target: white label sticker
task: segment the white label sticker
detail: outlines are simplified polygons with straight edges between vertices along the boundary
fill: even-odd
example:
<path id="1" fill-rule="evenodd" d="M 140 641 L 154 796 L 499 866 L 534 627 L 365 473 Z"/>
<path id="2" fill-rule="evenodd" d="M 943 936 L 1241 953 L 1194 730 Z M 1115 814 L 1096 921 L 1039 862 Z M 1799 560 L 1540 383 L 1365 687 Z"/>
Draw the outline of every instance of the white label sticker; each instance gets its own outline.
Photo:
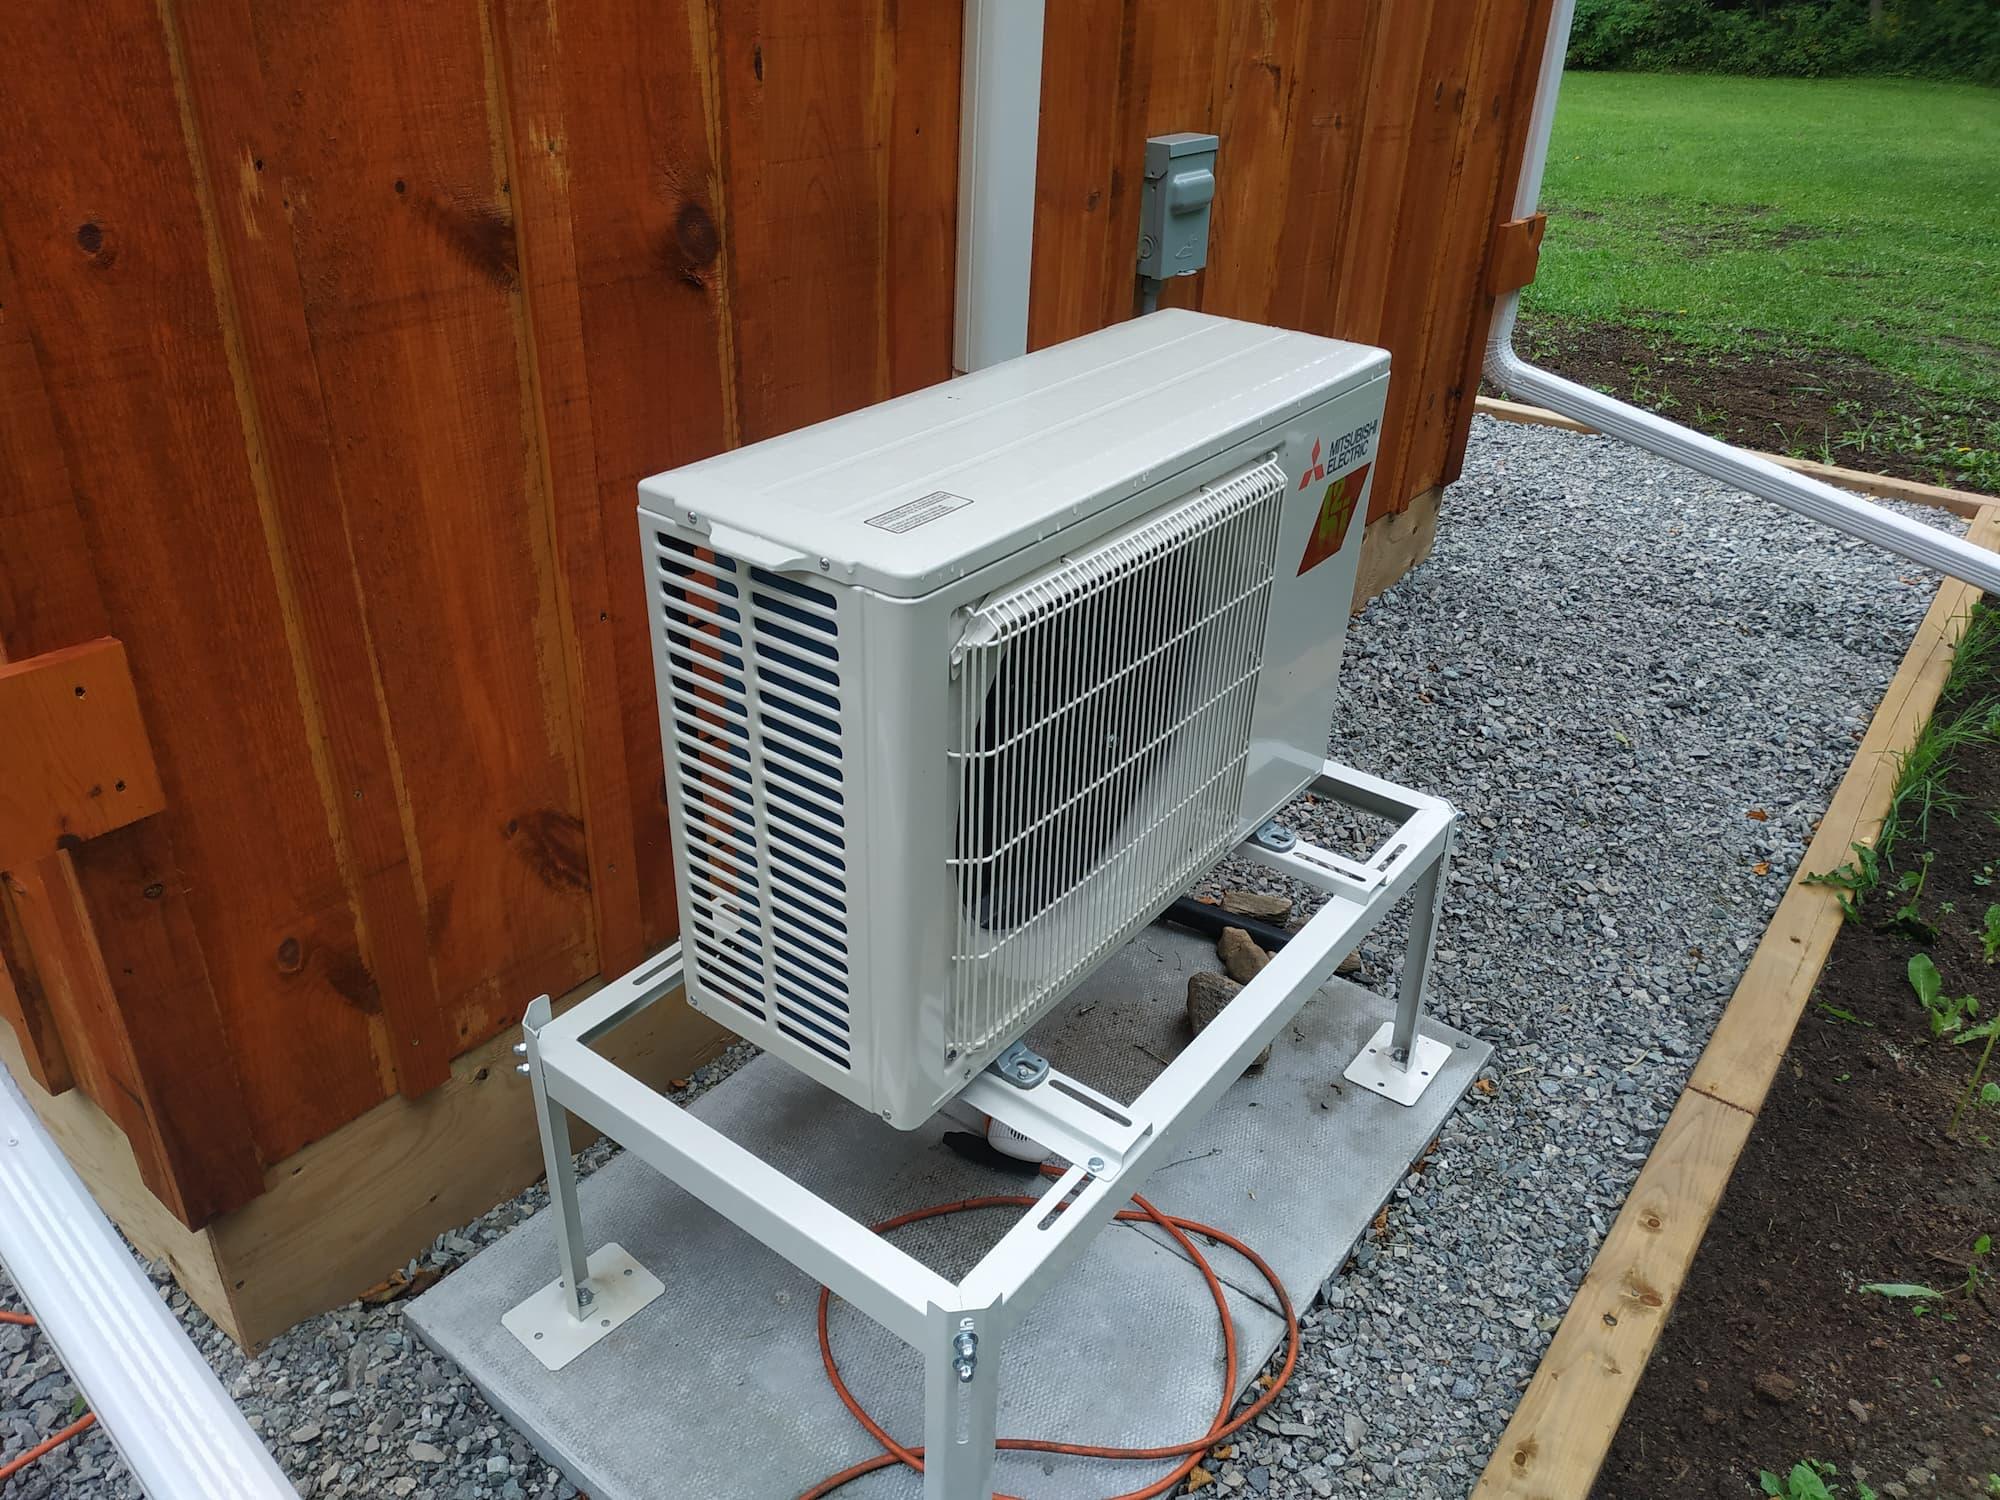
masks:
<path id="1" fill-rule="evenodd" d="M 867 518 L 865 524 L 893 533 L 901 534 L 918 528 L 968 506 L 973 503 L 969 498 L 943 491 L 935 491 L 872 517 Z"/>

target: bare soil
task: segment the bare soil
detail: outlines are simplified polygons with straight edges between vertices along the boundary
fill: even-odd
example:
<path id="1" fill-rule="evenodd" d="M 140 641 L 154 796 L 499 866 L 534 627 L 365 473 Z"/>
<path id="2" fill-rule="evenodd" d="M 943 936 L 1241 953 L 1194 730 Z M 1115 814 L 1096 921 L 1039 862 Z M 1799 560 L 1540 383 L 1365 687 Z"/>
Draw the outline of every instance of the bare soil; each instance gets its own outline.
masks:
<path id="1" fill-rule="evenodd" d="M 1967 1284 L 1977 1238 L 2000 1235 L 2000 1107 L 1973 1108 L 1956 1140 L 1946 1133 L 1955 1101 L 1972 1072 L 1977 1049 L 1935 1042 L 1906 976 L 1909 959 L 1921 947 L 1940 967 L 1946 995 L 1976 994 L 1983 1017 L 2000 1004 L 2000 968 L 1984 963 L 1978 934 L 1986 908 L 2000 898 L 2000 750 L 1961 751 L 1948 783 L 1967 798 L 1955 817 L 1935 817 L 1926 839 L 1907 833 L 1897 860 L 1909 868 L 1927 847 L 1935 853 L 1920 909 L 1936 934 L 1924 942 L 1886 921 L 1898 898 L 1876 897 L 1844 928 L 1594 1491 L 1599 1500 L 1646 1496 L 1741 1497 L 1758 1494 L 1756 1474 L 1815 1458 L 1839 1466 L 1836 1496 L 1849 1497 L 1859 1476 L 1882 1496 L 1984 1496 L 1999 1493 L 2000 1283 Z M 1913 1303 L 1860 1292 L 1862 1283 L 1918 1283 L 1950 1293 L 1921 1316 Z M 2000 1274 L 2000 1256 L 1987 1256 L 1983 1269 Z M 1990 695 L 2000 684 L 1991 679 L 1970 691 Z"/>
<path id="2" fill-rule="evenodd" d="M 1963 402 L 1944 415 L 1899 379 L 1851 355 L 1793 346 L 1773 335 L 1745 329 L 1741 345 L 1727 351 L 1690 344 L 1651 327 L 1522 318 L 1519 339 L 1523 353 L 1554 371 L 1740 446 L 1808 458 L 1869 472 L 1971 488 L 1954 440 L 1977 442 L 2000 418 L 2000 405 Z"/>

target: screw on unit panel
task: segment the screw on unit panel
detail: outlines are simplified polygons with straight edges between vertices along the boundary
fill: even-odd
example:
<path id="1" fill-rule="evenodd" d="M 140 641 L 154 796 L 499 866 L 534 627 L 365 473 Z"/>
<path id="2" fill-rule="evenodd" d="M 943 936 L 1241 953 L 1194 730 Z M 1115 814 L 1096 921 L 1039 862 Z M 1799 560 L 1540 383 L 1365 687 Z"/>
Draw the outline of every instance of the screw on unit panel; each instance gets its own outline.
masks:
<path id="1" fill-rule="evenodd" d="M 1101 1156 L 1092 1156 L 1086 1163 L 1088 1171 L 1094 1176 L 1100 1176 L 1105 1172 L 1107 1164 Z"/>

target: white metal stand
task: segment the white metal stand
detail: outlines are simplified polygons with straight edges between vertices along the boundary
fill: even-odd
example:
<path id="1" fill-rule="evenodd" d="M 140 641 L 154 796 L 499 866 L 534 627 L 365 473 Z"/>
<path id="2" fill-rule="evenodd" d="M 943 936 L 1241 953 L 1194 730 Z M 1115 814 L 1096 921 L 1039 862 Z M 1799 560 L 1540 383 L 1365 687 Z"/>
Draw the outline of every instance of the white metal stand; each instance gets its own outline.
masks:
<path id="1" fill-rule="evenodd" d="M 1366 860 L 1349 859 L 1302 842 L 1282 851 L 1247 842 L 1242 852 L 1325 892 L 1330 899 L 1252 982 L 1128 1105 L 1051 1069 L 1030 1087 L 984 1071 L 957 1097 L 1051 1148 L 1072 1163 L 1043 1200 L 1062 1212 L 1029 1209 L 961 1282 L 953 1283 L 617 1067 L 593 1049 L 595 1040 L 681 985 L 682 967 L 677 945 L 556 1018 L 545 996 L 527 1011 L 524 1048 L 545 1152 L 558 1253 L 558 1279 L 503 1320 L 539 1358 L 552 1341 L 577 1352 L 606 1333 L 606 1297 L 629 1317 L 625 1296 L 598 1284 L 602 1268 L 621 1263 L 601 1250 L 586 1261 L 568 1128 L 573 1112 L 919 1351 L 925 1365 L 925 1500 L 982 1500 L 991 1494 L 999 1350 L 1010 1330 L 1198 1121 L 1403 895 L 1417 893 L 1396 1018 L 1349 1069 L 1348 1077 L 1399 1103 L 1413 1103 L 1437 1072 L 1417 1033 L 1456 816 L 1447 803 L 1328 761 L 1310 789 L 1316 796 L 1393 820 L 1397 827 Z M 576 1326 L 557 1332 L 548 1324 L 551 1313 Z"/>

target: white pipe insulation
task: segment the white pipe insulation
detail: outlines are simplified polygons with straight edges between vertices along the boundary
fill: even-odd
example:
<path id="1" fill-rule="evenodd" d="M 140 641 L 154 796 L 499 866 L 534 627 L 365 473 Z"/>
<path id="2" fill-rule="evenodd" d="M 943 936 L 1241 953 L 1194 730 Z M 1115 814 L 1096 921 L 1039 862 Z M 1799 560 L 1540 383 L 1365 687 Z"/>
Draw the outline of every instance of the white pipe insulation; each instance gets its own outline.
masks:
<path id="1" fill-rule="evenodd" d="M 1528 363 L 1512 347 L 1520 293 L 1514 292 L 1499 301 L 1489 335 L 1485 366 L 1487 377 L 1508 392 L 1865 541 L 1999 595 L 2000 555 L 1901 515 Z M 1575 0 L 1557 0 L 1544 52 L 1513 216 L 1526 218 L 1537 211 Z"/>
<path id="2" fill-rule="evenodd" d="M 954 369 L 961 374 L 1026 353 L 1046 0 L 964 0 L 954 341 Z"/>

